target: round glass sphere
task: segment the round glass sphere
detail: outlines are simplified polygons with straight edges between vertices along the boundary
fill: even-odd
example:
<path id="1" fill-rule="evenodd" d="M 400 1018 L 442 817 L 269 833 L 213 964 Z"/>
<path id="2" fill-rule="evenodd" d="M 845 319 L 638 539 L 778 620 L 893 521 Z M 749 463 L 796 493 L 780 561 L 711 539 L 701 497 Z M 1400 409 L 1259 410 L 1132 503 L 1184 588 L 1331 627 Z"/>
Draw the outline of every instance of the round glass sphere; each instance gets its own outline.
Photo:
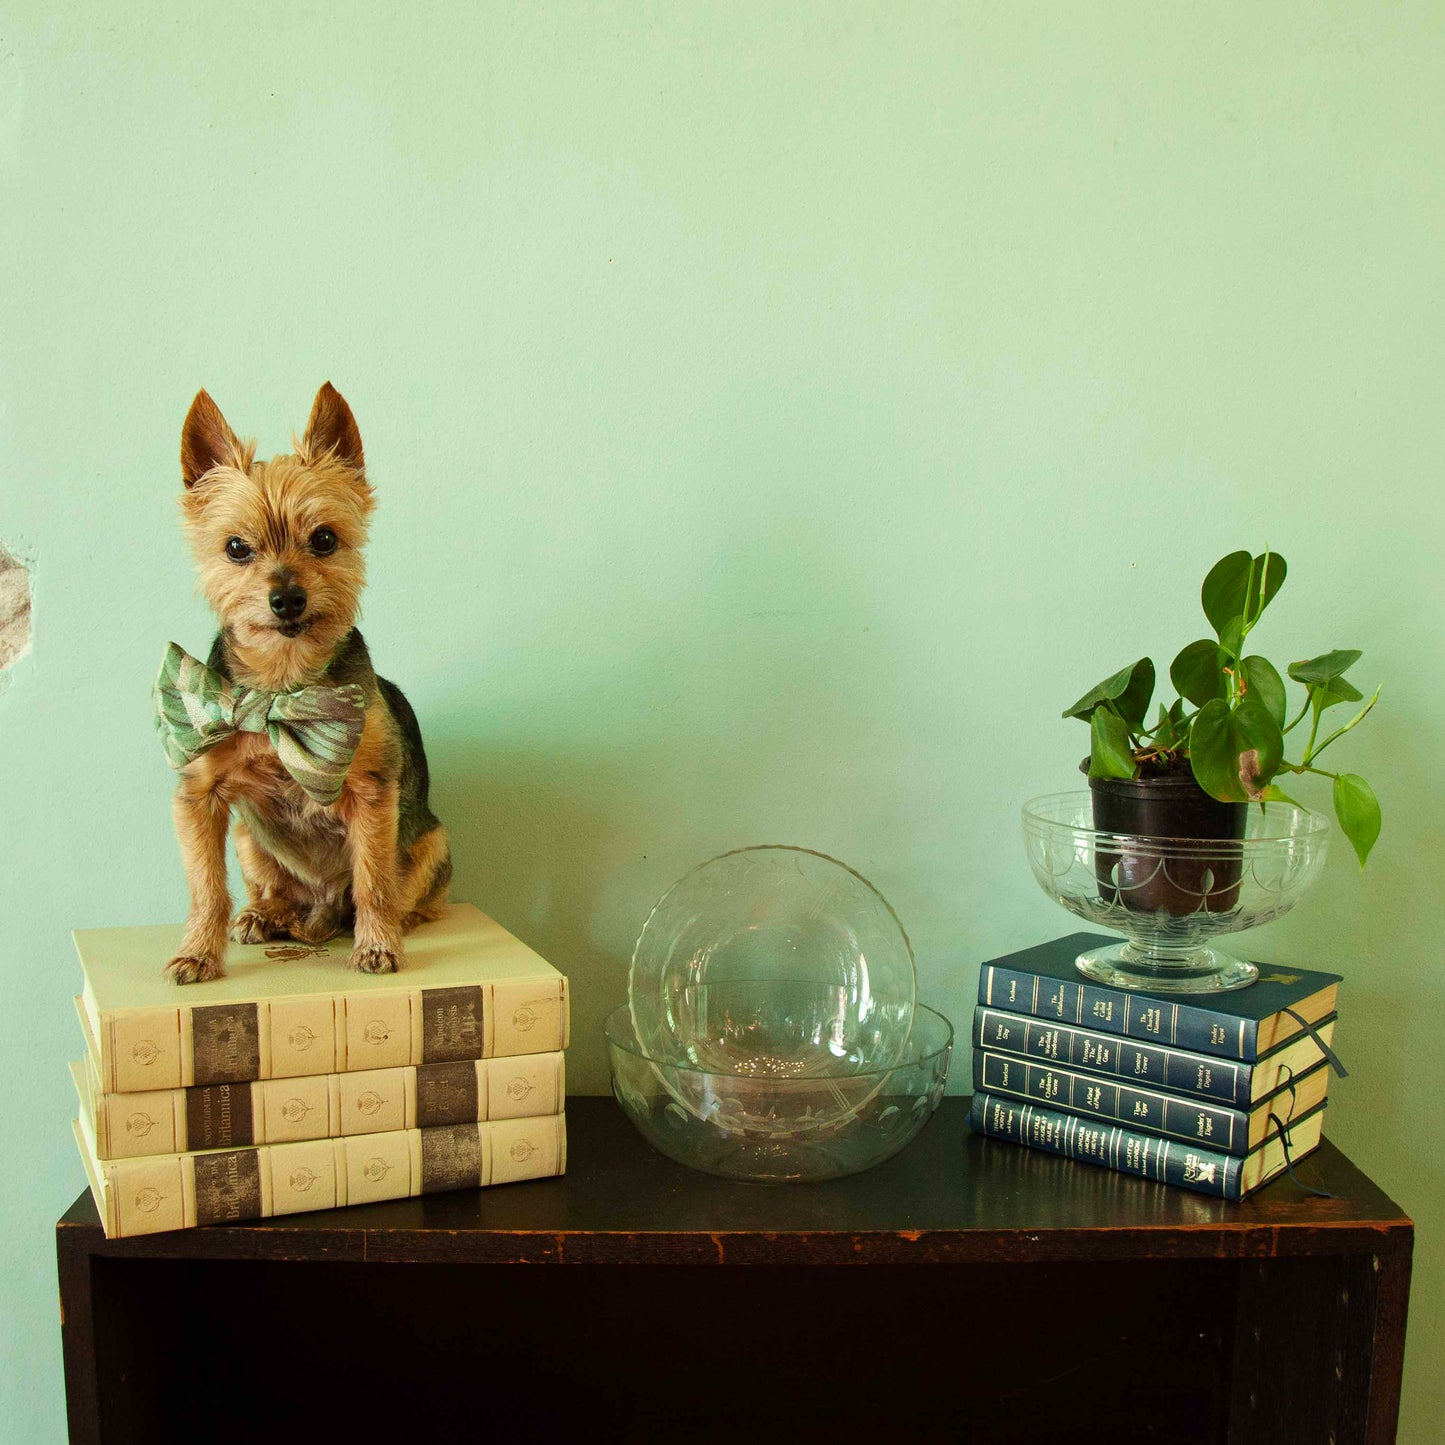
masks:
<path id="1" fill-rule="evenodd" d="M 839 1076 L 893 1067 L 908 1048 L 916 1001 L 916 972 L 911 945 L 895 913 L 880 893 L 854 870 L 826 855 L 795 847 L 764 845 L 730 852 L 700 865 L 677 882 L 654 907 L 636 943 L 629 975 L 629 1009 L 637 1047 L 653 1060 L 695 1069 L 755 1077 Z"/>

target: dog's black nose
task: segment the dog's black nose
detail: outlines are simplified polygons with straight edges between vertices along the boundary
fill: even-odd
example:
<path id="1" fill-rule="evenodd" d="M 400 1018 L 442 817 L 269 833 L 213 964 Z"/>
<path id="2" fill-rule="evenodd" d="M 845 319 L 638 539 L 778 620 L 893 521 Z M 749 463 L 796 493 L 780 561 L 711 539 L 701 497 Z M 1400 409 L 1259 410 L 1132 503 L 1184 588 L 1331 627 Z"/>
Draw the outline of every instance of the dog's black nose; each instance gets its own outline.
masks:
<path id="1" fill-rule="evenodd" d="M 307 601 L 305 589 L 293 583 L 272 589 L 269 596 L 270 609 L 280 619 L 288 622 L 298 620 L 305 610 Z"/>

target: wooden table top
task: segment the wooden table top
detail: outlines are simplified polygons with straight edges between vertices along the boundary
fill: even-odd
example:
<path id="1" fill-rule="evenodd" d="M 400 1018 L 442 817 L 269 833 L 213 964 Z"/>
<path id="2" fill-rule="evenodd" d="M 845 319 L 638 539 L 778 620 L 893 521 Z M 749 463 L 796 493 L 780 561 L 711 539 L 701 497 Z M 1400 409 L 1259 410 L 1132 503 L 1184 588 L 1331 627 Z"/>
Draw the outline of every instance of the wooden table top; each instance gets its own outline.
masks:
<path id="1" fill-rule="evenodd" d="M 860 1175 L 819 1185 L 763 1185 L 727 1181 L 684 1168 L 651 1150 L 610 1098 L 568 1100 L 568 1173 L 564 1178 L 106 1242 L 89 1193 L 83 1193 L 57 1224 L 64 1247 L 107 1257 L 464 1263 L 967 1263 L 1168 1258 L 1223 1259 L 1362 1253 L 1411 1247 L 1413 1222 L 1329 1141 L 1296 1167 L 1299 1178 L 1338 1197 L 1319 1199 L 1281 1178 L 1237 1205 L 973 1135 L 967 1125 L 968 1099 L 948 1098 L 917 1140 L 894 1159 Z"/>

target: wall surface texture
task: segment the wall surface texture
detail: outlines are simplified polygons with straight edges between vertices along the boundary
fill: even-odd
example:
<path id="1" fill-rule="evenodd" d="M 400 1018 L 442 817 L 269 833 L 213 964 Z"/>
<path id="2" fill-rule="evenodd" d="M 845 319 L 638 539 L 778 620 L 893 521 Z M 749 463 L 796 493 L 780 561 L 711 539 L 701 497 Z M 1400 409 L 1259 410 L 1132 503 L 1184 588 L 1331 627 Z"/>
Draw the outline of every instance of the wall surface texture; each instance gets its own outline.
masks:
<path id="1" fill-rule="evenodd" d="M 0 524 L 12 613 L 29 601 L 29 635 L 0 674 L 1 1416 L 11 1439 L 60 1441 L 64 1426 L 51 1226 L 83 1184 L 69 1136 L 74 927 L 179 920 L 186 903 L 147 695 L 166 640 L 203 652 L 211 635 L 177 528 L 179 425 L 200 385 L 266 453 L 285 447 L 327 377 L 355 406 L 379 498 L 364 626 L 376 660 L 416 704 L 457 858 L 456 887 L 563 967 L 575 982 L 573 1089 L 606 1091 L 600 1020 L 622 998 L 629 947 L 654 898 L 688 866 L 734 845 L 791 840 L 842 856 L 883 888 L 913 934 L 924 998 L 965 1024 L 979 960 L 1071 928 L 1028 875 L 1016 815 L 1027 796 L 1074 786 L 1087 735 L 1059 712 L 1096 679 L 1146 652 L 1163 662 L 1201 631 L 1197 581 L 1224 551 L 1269 544 L 1287 555 L 1292 575 L 1257 638 L 1280 660 L 1356 645 L 1384 699 L 1348 754 L 1383 799 L 1385 834 L 1363 878 L 1341 845 L 1307 905 L 1250 940 L 1255 956 L 1344 972 L 1342 1047 L 1354 1071 L 1334 1089 L 1328 1132 L 1421 1222 L 1401 1438 L 1423 1443 L 1445 1410 L 1445 1174 L 1435 1132 L 1445 1088 L 1441 785 L 1445 310 L 1445 17 L 1439 5 L 867 4 L 89 5 L 0 0 Z"/>

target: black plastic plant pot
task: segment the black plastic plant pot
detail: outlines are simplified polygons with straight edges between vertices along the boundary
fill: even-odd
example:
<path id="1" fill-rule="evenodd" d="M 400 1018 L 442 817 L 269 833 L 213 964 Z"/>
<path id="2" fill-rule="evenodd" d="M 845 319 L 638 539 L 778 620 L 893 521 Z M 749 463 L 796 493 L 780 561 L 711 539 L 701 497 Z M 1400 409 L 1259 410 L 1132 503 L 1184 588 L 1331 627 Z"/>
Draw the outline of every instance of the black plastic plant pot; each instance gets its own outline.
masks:
<path id="1" fill-rule="evenodd" d="M 1104 901 L 1142 912 L 1161 912 L 1180 917 L 1201 911 L 1225 912 L 1237 906 L 1242 862 L 1240 851 L 1228 845 L 1245 837 L 1248 804 L 1220 802 L 1205 792 L 1189 773 L 1131 779 L 1089 778 L 1094 825 L 1097 830 L 1141 839 L 1137 851 L 1122 839 L 1116 850 L 1096 849 L 1096 875 Z M 1147 840 L 1203 840 L 1199 857 L 1190 857 L 1188 848 L 1150 848 Z"/>

